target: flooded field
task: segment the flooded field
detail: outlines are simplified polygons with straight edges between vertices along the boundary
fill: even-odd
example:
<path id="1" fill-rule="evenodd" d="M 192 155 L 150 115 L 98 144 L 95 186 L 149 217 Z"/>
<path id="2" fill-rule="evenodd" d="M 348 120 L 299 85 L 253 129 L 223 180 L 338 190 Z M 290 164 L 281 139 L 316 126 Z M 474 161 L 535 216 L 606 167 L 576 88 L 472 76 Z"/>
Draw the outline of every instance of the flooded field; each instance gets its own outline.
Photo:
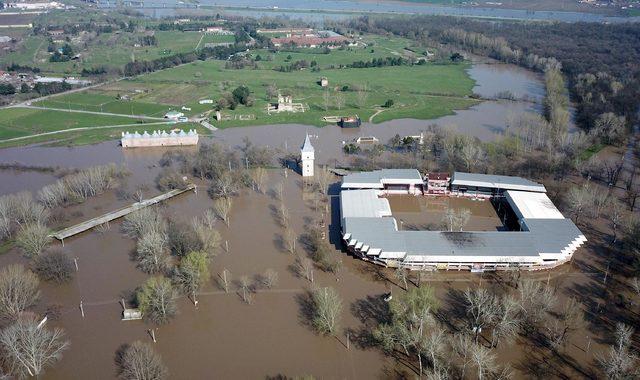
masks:
<path id="1" fill-rule="evenodd" d="M 447 209 L 459 210 L 466 209 L 471 212 L 471 217 L 463 229 L 467 231 L 494 231 L 503 227 L 502 223 L 490 201 L 486 200 L 476 200 L 468 198 L 442 197 L 426 196 L 388 196 L 393 216 L 397 219 L 404 230 L 444 230 L 443 219 Z"/>
<path id="2" fill-rule="evenodd" d="M 365 349 L 352 344 L 349 351 L 345 346 L 344 329 L 362 329 L 363 325 L 356 301 L 372 297 L 376 299 L 391 289 L 398 292 L 392 272 L 348 256 L 338 241 L 339 220 L 336 197 L 331 198 L 331 216 L 326 218 L 336 256 L 342 258 L 343 266 L 336 276 L 316 271 L 314 285 L 336 287 L 344 302 L 340 332 L 336 338 L 319 337 L 308 327 L 301 313 L 300 299 L 312 285 L 292 272 L 294 257 L 283 250 L 282 233 L 273 212 L 278 202 L 271 195 L 245 190 L 235 199 L 228 227 L 219 221 L 216 226 L 230 250 L 220 249 L 212 264 L 211 277 L 199 299 L 197 309 L 185 296 L 179 299 L 180 313 L 171 323 L 156 330 L 156 348 L 171 372 L 171 378 L 229 378 L 258 379 L 276 375 L 297 376 L 311 374 L 318 378 L 358 379 L 412 377 L 407 367 L 383 356 L 378 350 Z M 36 311 L 43 313 L 48 306 L 57 305 L 57 318 L 52 317 L 50 325 L 64 328 L 71 344 L 62 361 L 47 371 L 46 379 L 90 378 L 110 379 L 115 377 L 114 354 L 121 345 L 135 340 L 152 341 L 147 331 L 154 326 L 141 321 L 121 322 L 121 298 L 129 299 L 132 292 L 149 277 L 136 267 L 130 256 L 135 248 L 135 241 L 123 236 L 118 221 L 105 231 L 91 231 L 65 241 L 65 253 L 78 259 L 79 271 L 69 284 L 61 286 L 41 285 L 42 299 Z M 317 163 L 335 164 L 345 159 L 341 150 L 342 142 L 364 135 L 374 135 L 384 142 L 395 134 L 415 134 L 433 122 L 487 140 L 494 139 L 503 129 L 509 112 L 536 109 L 533 102 L 488 102 L 434 121 L 402 120 L 378 124 L 365 123 L 359 130 L 334 127 L 316 128 L 298 125 L 279 125 L 221 130 L 202 140 L 238 147 L 246 135 L 255 144 L 297 152 L 306 132 L 313 135 Z M 124 151 L 115 140 L 98 144 L 70 148 L 37 146 L 0 149 L 0 163 L 67 168 L 81 168 L 114 162 L 125 166 L 130 172 L 119 188 L 64 210 L 55 227 L 67 226 L 131 203 L 123 194 L 142 188 L 145 199 L 160 194 L 153 183 L 160 170 L 158 162 L 167 147 Z M 532 356 L 546 366 L 548 377 L 572 378 L 589 377 L 582 367 L 593 360 L 593 355 L 603 351 L 607 330 L 594 326 L 572 341 L 566 350 L 578 364 L 566 365 L 535 350 L 521 342 L 497 349 L 500 361 L 513 363 L 516 378 L 533 376 L 537 371 L 529 365 Z M 394 215 L 402 220 L 404 228 L 426 228 L 439 223 L 446 208 L 467 208 L 473 213 L 466 230 L 494 230 L 502 225 L 491 203 L 461 198 L 389 197 Z M 527 273 L 522 276 L 552 283 L 563 301 L 569 296 L 581 297 L 601 282 L 602 268 L 607 251 L 598 248 L 602 241 L 590 235 L 587 247 L 579 252 L 573 262 L 549 272 Z M 504 72 L 496 65 L 475 66 L 472 76 L 480 79 L 476 92 L 494 95 L 510 84 L 513 92 L 539 99 L 541 88 L 540 78 L 527 72 Z M 320 216 L 303 196 L 301 176 L 271 169 L 266 189 L 284 182 L 284 201 L 290 212 L 291 224 L 297 234 L 305 233 L 311 220 Z M 226 293 L 217 286 L 215 277 L 226 268 L 235 280 L 244 275 L 254 279 L 269 268 L 278 272 L 279 282 L 273 289 L 257 291 L 251 305 L 246 305 L 234 291 Z M 197 194 L 190 192 L 172 199 L 160 207 L 164 216 L 187 222 L 213 205 L 206 193 L 206 184 L 200 182 Z M 34 171 L 0 170 L 0 195 L 28 189 L 33 192 L 58 178 L 53 174 Z M 429 280 L 446 307 L 448 290 L 491 281 L 491 274 L 460 273 L 431 273 Z M 0 267 L 15 262 L 28 263 L 16 249 L 0 255 Z M 504 75 L 516 76 L 501 82 L 494 80 Z M 84 304 L 85 318 L 79 313 L 80 300 Z M 610 302 L 604 293 L 598 302 Z M 593 228 L 606 229 L 606 222 Z M 197 148 L 180 148 L 186 153 Z M 593 236 L 605 235 L 598 230 Z"/>
<path id="3" fill-rule="evenodd" d="M 217 227 L 229 247 L 229 252 L 222 251 L 213 259 L 211 280 L 200 296 L 197 310 L 186 298 L 179 299 L 180 314 L 173 322 L 156 330 L 157 346 L 174 378 L 262 378 L 279 374 L 298 376 L 310 373 L 323 378 L 374 378 L 386 361 L 375 351 L 346 350 L 344 339 L 320 338 L 301 322 L 298 299 L 311 284 L 295 276 L 290 268 L 294 259 L 293 255 L 285 253 L 279 236 L 283 232 L 274 219 L 273 210 L 277 202 L 268 195 L 247 191 L 235 200 L 229 228 L 220 222 Z M 88 232 L 65 241 L 65 252 L 78 260 L 80 270 L 71 284 L 58 287 L 44 285 L 42 305 L 59 305 L 62 317 L 54 324 L 65 329 L 72 344 L 63 361 L 46 375 L 52 379 L 83 378 L 113 378 L 115 371 L 113 356 L 120 344 L 139 339 L 149 341 L 147 330 L 150 326 L 141 321 L 121 322 L 120 298 L 125 298 L 148 277 L 129 259 L 136 242 L 123 236 L 119 229 L 120 223 L 113 223 L 107 232 Z M 372 282 L 357 268 L 365 263 L 345 258 L 345 267 L 336 276 L 316 273 L 314 286 L 338 286 L 346 306 L 342 328 L 356 327 L 357 321 L 348 311 L 348 306 L 356 299 L 385 292 L 385 283 Z M 258 292 L 251 305 L 244 304 L 236 292 L 226 293 L 214 285 L 216 274 L 227 268 L 235 279 L 243 275 L 255 278 L 270 268 L 278 272 L 278 285 L 272 289 Z M 300 177 L 293 174 L 284 179 L 281 171 L 272 171 L 268 188 L 283 180 L 285 198 L 296 234 L 303 233 L 307 218 L 313 214 L 303 200 Z M 183 195 L 162 205 L 162 213 L 174 219 L 188 221 L 213 205 L 205 191 Z M 65 225 L 100 214 L 127 202 L 118 201 L 113 194 L 107 194 L 68 209 Z M 135 183 L 152 180 L 155 170 L 134 171 Z M 16 251 L 0 256 L 0 266 L 16 261 L 25 262 Z M 82 299 L 86 317 L 81 317 L 79 305 Z M 149 189 L 149 196 L 158 192 Z M 367 366 L 357 365 L 367 361 Z"/>

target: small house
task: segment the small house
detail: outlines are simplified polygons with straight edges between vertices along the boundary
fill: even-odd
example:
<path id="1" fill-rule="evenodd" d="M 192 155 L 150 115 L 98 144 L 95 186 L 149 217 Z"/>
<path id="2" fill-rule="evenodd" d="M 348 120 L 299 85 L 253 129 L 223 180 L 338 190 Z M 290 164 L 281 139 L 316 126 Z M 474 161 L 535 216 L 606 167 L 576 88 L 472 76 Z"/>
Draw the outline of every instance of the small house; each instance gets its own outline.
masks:
<path id="1" fill-rule="evenodd" d="M 184 113 L 176 111 L 170 110 L 172 111 L 167 112 L 164 116 L 165 119 L 169 119 L 176 120 L 179 118 L 184 116 Z"/>
<path id="2" fill-rule="evenodd" d="M 329 83 L 328 84 L 328 79 L 326 77 L 322 77 L 320 80 L 320 83 L 321 87 L 327 87 Z"/>

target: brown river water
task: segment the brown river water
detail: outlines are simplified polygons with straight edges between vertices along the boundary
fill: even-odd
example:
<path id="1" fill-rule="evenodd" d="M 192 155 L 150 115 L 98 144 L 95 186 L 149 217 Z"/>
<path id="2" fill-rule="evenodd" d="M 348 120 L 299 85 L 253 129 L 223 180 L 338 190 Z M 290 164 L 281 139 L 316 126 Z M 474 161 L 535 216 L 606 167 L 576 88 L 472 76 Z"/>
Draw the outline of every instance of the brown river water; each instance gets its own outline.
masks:
<path id="1" fill-rule="evenodd" d="M 247 190 L 234 201 L 229 228 L 220 222 L 217 227 L 229 247 L 229 252 L 222 251 L 212 262 L 212 278 L 200 298 L 197 310 L 184 296 L 179 302 L 180 313 L 169 325 L 158 327 L 156 348 L 175 379 L 237 378 L 256 379 L 277 375 L 298 376 L 309 374 L 325 379 L 365 379 L 396 376 L 396 371 L 406 370 L 383 357 L 378 351 L 345 346 L 344 328 L 362 328 L 353 305 L 354 301 L 386 292 L 390 284 L 377 279 L 371 265 L 341 254 L 344 266 L 336 276 L 315 271 L 315 285 L 336 287 L 344 301 L 341 327 L 337 338 L 317 337 L 302 320 L 298 299 L 311 284 L 292 273 L 293 256 L 282 251 L 281 230 L 271 210 L 279 203 L 268 195 Z M 115 378 L 114 355 L 119 346 L 136 340 L 151 341 L 147 331 L 152 326 L 140 321 L 121 322 L 120 298 L 127 296 L 148 277 L 135 267 L 130 258 L 136 242 L 121 235 L 117 221 L 106 232 L 91 231 L 66 240 L 64 249 L 70 256 L 78 258 L 79 270 L 74 280 L 63 286 L 41 285 L 43 296 L 37 310 L 43 312 L 47 305 L 60 305 L 61 316 L 49 324 L 64 328 L 71 344 L 62 361 L 48 370 L 44 379 L 92 378 L 106 379 Z M 537 109 L 533 102 L 487 102 L 436 120 L 398 120 L 374 125 L 366 123 L 358 130 L 344 130 L 337 127 L 318 128 L 296 125 L 277 125 L 218 130 L 209 140 L 236 147 L 246 135 L 256 144 L 297 151 L 307 132 L 315 136 L 316 158 L 323 164 L 343 160 L 341 142 L 360 136 L 374 135 L 384 142 L 397 133 L 402 135 L 415 134 L 433 122 L 489 141 L 503 130 L 508 113 Z M 71 147 L 32 146 L 0 150 L 0 162 L 68 168 L 78 168 L 113 162 L 124 165 L 133 173 L 124 180 L 123 187 L 130 190 L 146 184 L 145 198 L 158 194 L 152 182 L 159 171 L 158 161 L 166 149 L 123 150 L 115 140 L 89 146 Z M 539 76 L 512 66 L 479 64 L 469 71 L 478 84 L 474 90 L 487 97 L 509 88 L 516 94 L 538 99 L 544 92 Z M 272 268 L 279 273 L 279 282 L 273 289 L 255 294 L 253 304 L 247 306 L 235 292 L 225 293 L 216 286 L 213 278 L 225 268 L 231 271 L 234 280 L 245 274 L 252 277 Z M 282 180 L 285 184 L 285 202 L 290 211 L 292 228 L 299 234 L 304 232 L 309 218 L 314 213 L 303 197 L 301 178 L 292 172 L 284 179 L 283 171 L 270 171 L 268 189 Z M 132 202 L 118 198 L 112 191 L 65 210 L 66 218 L 58 224 L 65 226 L 93 217 Z M 213 205 L 202 187 L 197 194 L 186 193 L 161 205 L 164 215 L 187 221 Z M 51 174 L 0 170 L 0 195 L 28 189 L 33 192 L 57 178 Z M 488 203 L 465 204 L 474 212 L 472 223 L 476 228 L 497 229 L 501 223 Z M 410 223 L 428 223 L 414 208 L 393 203 Z M 13 262 L 28 263 L 15 249 L 0 256 L 0 266 Z M 430 214 L 441 215 L 440 205 L 433 203 L 416 206 Z M 339 221 L 334 211 L 329 224 L 333 244 Z M 85 318 L 80 317 L 79 302 L 84 304 Z"/>

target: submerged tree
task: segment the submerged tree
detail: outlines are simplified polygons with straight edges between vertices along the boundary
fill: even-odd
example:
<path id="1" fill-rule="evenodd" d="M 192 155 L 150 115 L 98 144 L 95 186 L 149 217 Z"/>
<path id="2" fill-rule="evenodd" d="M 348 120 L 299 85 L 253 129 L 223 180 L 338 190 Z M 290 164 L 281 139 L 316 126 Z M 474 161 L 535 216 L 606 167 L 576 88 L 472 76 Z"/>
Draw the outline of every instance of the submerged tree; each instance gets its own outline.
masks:
<path id="1" fill-rule="evenodd" d="M 161 324 L 168 323 L 177 313 L 177 305 L 175 301 L 176 293 L 169 279 L 157 276 L 149 278 L 140 288 L 136 293 L 137 303 L 144 316 L 154 323 Z"/>
<path id="2" fill-rule="evenodd" d="M 35 304 L 39 297 L 38 285 L 39 283 L 38 278 L 30 271 L 25 269 L 22 265 L 13 264 L 5 267 L 0 270 L 0 320 L 7 320 L 11 321 L 16 320 L 21 313 Z"/>
<path id="3" fill-rule="evenodd" d="M 438 373 L 444 369 L 443 363 L 445 342 L 444 331 L 437 323 L 432 314 L 437 311 L 438 305 L 433 288 L 428 286 L 424 286 L 417 288 L 412 288 L 399 297 L 394 297 L 389 304 L 390 318 L 389 322 L 382 323 L 374 329 L 373 336 L 382 349 L 388 352 L 398 349 L 406 355 L 408 359 L 412 357 L 418 360 L 419 375 L 422 376 L 424 360 L 428 360 L 430 367 Z"/>
<path id="4" fill-rule="evenodd" d="M 165 271 L 170 267 L 171 262 L 168 250 L 168 238 L 165 232 L 151 230 L 143 233 L 138 240 L 135 257 L 138 262 L 138 266 L 145 272 L 151 274 Z"/>
<path id="5" fill-rule="evenodd" d="M 74 272 L 74 265 L 71 258 L 60 250 L 57 250 L 47 254 L 38 256 L 34 261 L 34 271 L 42 281 L 48 281 L 60 284 L 71 280 Z"/>
<path id="6" fill-rule="evenodd" d="M 17 377 L 38 376 L 42 375 L 46 367 L 58 361 L 62 357 L 62 353 L 68 346 L 68 342 L 64 340 L 64 334 L 62 329 L 57 328 L 50 330 L 40 325 L 38 321 L 33 318 L 27 317 L 19 319 L 0 332 L 0 349 L 5 363 L 9 373 Z"/>
<path id="7" fill-rule="evenodd" d="M 160 355 L 154 351 L 151 345 L 140 341 L 136 341 L 129 345 L 126 345 L 119 350 L 116 355 L 116 363 L 118 367 L 118 378 L 125 380 L 161 380 L 168 377 L 168 371 L 166 367 L 163 363 Z"/>
<path id="8" fill-rule="evenodd" d="M 468 222 L 471 216 L 471 211 L 465 208 L 457 210 L 451 208 L 447 208 L 443 217 L 443 221 L 447 228 L 450 232 L 457 231 L 462 231 L 464 227 Z"/>
<path id="9" fill-rule="evenodd" d="M 332 335 L 336 332 L 340 320 L 340 316 L 342 309 L 342 301 L 336 290 L 330 287 L 325 287 L 312 290 L 313 316 L 312 322 L 317 331 L 325 335 Z"/>
<path id="10" fill-rule="evenodd" d="M 195 296 L 199 289 L 206 283 L 209 278 L 209 258 L 207 252 L 191 252 L 181 259 L 179 267 L 174 270 L 174 280 L 176 283 L 184 293 L 190 296 L 195 300 Z"/>
<path id="11" fill-rule="evenodd" d="M 21 248 L 27 256 L 34 257 L 40 254 L 44 250 L 51 240 L 50 234 L 51 232 L 47 226 L 39 222 L 23 225 L 16 237 L 16 245 Z"/>
<path id="12" fill-rule="evenodd" d="M 230 218 L 229 214 L 231 210 L 232 204 L 232 198 L 224 197 L 219 198 L 215 199 L 213 208 L 217 216 L 229 227 L 230 222 Z"/>

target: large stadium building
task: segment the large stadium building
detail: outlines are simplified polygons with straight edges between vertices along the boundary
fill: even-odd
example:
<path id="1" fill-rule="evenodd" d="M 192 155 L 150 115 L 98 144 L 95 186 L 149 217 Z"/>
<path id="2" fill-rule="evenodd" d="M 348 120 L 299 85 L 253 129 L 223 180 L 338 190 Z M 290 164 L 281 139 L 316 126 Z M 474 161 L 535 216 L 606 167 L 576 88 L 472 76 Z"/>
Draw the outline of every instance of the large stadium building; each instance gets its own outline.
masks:
<path id="1" fill-rule="evenodd" d="M 533 270 L 551 268 L 569 261 L 574 253 L 587 239 L 571 220 L 564 217 L 549 198 L 543 185 L 519 177 L 499 176 L 455 172 L 445 196 L 466 196 L 482 198 L 495 198 L 510 208 L 518 221 L 518 227 L 510 231 L 409 231 L 399 230 L 388 200 L 383 196 L 391 194 L 409 194 L 419 196 L 428 192 L 427 186 L 417 170 L 393 169 L 351 174 L 344 177 L 340 197 L 342 232 L 343 240 L 349 251 L 361 258 L 386 266 L 428 270 L 438 269 L 479 271 L 520 268 Z"/>

